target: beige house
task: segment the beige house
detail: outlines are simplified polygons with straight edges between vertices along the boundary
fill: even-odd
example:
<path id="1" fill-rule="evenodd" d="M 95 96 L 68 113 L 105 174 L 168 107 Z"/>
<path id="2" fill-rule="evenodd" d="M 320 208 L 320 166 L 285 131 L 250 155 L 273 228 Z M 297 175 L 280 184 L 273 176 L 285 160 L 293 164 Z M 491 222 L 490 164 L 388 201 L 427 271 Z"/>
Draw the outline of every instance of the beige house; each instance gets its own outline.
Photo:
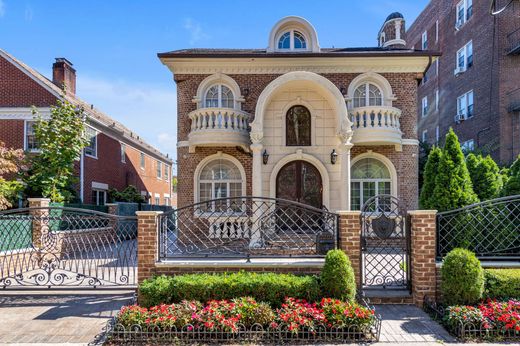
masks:
<path id="1" fill-rule="evenodd" d="M 173 73 L 178 92 L 178 203 L 180 207 L 221 197 L 250 196 L 283 198 L 331 210 L 358 210 L 369 198 L 378 194 L 391 194 L 398 197 L 412 210 L 418 203 L 418 144 L 416 127 L 418 82 L 427 68 L 438 55 L 429 51 L 406 49 L 403 37 L 390 46 L 369 48 L 321 48 L 315 28 L 305 18 L 290 16 L 282 19 L 273 26 L 265 49 L 187 49 L 158 54 L 159 58 Z M 382 26 L 389 37 L 393 30 L 404 31 L 404 21 L 397 26 L 393 17 Z"/>

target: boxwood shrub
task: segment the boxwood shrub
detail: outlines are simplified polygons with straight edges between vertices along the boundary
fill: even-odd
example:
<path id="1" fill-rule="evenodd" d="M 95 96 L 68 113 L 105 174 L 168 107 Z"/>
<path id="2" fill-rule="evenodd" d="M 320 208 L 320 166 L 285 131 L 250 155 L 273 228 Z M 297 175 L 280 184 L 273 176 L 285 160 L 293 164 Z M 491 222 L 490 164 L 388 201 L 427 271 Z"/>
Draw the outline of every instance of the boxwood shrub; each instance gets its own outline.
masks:
<path id="1" fill-rule="evenodd" d="M 164 303 L 166 304 L 177 303 L 183 300 L 190 300 L 203 301 L 231 299 L 248 296 L 260 301 L 268 303 L 275 307 L 280 306 L 286 297 L 305 299 L 309 301 L 315 301 L 321 298 L 319 282 L 316 276 L 298 276 L 290 274 L 242 272 L 233 273 L 218 273 L 211 274 L 207 273 L 170 276 L 159 276 L 143 281 L 139 287 L 139 302 L 141 306 L 147 307 Z"/>
<path id="2" fill-rule="evenodd" d="M 486 298 L 497 299 L 520 299 L 520 269 L 484 269 L 485 281 L 485 286 L 484 295 Z"/>
<path id="3" fill-rule="evenodd" d="M 355 275 L 350 260 L 343 250 L 333 250 L 327 252 L 323 269 L 321 273 L 321 286 L 324 297 L 335 298 L 342 300 L 354 300 L 356 293 Z"/>

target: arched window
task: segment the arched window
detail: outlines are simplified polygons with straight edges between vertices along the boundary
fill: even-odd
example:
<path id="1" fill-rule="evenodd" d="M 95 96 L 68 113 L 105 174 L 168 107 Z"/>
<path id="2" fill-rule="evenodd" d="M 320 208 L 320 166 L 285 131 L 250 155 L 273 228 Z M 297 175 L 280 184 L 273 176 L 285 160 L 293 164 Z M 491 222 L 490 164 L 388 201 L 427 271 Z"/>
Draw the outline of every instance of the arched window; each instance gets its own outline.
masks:
<path id="1" fill-rule="evenodd" d="M 306 41 L 304 35 L 297 31 L 294 31 L 294 49 L 306 49 Z"/>
<path id="2" fill-rule="evenodd" d="M 369 83 L 364 83 L 356 88 L 353 99 L 354 107 L 377 106 L 382 106 L 382 94 L 380 90 L 376 85 Z"/>
<path id="3" fill-rule="evenodd" d="M 360 210 L 366 201 L 372 197 L 381 194 L 391 194 L 391 176 L 389 170 L 383 162 L 373 158 L 365 158 L 355 162 L 351 169 L 351 210 Z"/>
<path id="4" fill-rule="evenodd" d="M 300 105 L 292 106 L 287 112 L 286 117 L 286 146 L 311 146 L 311 115 L 309 110 L 305 107 Z"/>
<path id="5" fill-rule="evenodd" d="M 289 32 L 285 32 L 280 38 L 278 42 L 278 49 L 290 49 L 290 39 L 291 33 Z"/>
<path id="6" fill-rule="evenodd" d="M 212 86 L 206 91 L 204 105 L 206 107 L 233 108 L 234 108 L 234 97 L 233 93 L 227 86 L 220 84 Z"/>
<path id="7" fill-rule="evenodd" d="M 239 168 L 234 163 L 229 160 L 223 159 L 216 159 L 205 165 L 199 176 L 199 202 L 204 202 L 219 198 L 238 197 L 242 195 L 243 179 Z M 219 202 L 213 202 L 201 208 L 205 211 L 220 211 L 224 210 L 230 206 L 230 201 L 226 200 Z"/>
<path id="8" fill-rule="evenodd" d="M 281 35 L 278 41 L 278 49 L 289 50 L 302 50 L 307 49 L 307 44 L 305 36 L 300 32 L 295 30 L 291 30 L 286 32 Z M 292 38 L 292 43 L 291 41 Z"/>

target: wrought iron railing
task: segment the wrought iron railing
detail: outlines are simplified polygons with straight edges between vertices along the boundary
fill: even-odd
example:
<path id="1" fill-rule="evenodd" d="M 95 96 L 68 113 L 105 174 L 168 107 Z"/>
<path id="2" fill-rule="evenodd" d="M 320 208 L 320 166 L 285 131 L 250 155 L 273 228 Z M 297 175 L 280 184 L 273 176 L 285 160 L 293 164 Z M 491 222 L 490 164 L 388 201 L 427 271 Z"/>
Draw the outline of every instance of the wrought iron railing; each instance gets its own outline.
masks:
<path id="1" fill-rule="evenodd" d="M 124 217 L 83 209 L 55 207 L 37 207 L 33 208 L 16 209 L 0 212 L 0 288 L 14 288 L 26 286 L 36 287 L 71 286 L 107 286 L 132 285 L 136 283 L 137 252 L 136 242 L 137 232 L 137 217 Z"/>
<path id="2" fill-rule="evenodd" d="M 458 209 L 437 214 L 437 258 L 441 258 L 454 248 L 461 247 L 471 250 L 481 259 L 492 258 L 520 258 L 520 195 L 516 195 L 482 202 Z"/>
<path id="3" fill-rule="evenodd" d="M 337 239 L 338 215 L 323 209 L 316 208 L 296 202 L 278 199 L 257 197 L 237 197 L 210 200 L 180 208 L 163 214 L 159 218 L 159 260 L 186 258 L 231 257 L 240 258 L 271 257 L 322 257 L 329 250 L 337 247 Z"/>

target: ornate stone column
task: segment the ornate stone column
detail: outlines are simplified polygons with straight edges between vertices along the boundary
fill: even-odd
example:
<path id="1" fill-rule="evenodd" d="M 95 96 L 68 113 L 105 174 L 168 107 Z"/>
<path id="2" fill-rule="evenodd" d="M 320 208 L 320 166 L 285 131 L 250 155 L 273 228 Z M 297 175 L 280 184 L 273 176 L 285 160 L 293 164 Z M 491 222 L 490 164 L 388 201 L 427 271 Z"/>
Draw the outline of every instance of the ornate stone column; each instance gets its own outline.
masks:
<path id="1" fill-rule="evenodd" d="M 262 184 L 262 153 L 263 145 L 261 142 L 264 134 L 260 132 L 252 132 L 251 137 L 252 143 L 250 147 L 253 154 L 252 175 L 252 197 L 263 197 Z M 253 199 L 251 208 L 253 212 L 252 219 L 252 224 L 249 248 L 259 247 L 261 238 L 261 228 L 259 222 L 263 213 L 264 209 L 262 201 Z"/>
<path id="2" fill-rule="evenodd" d="M 350 200 L 350 168 L 351 156 L 350 151 L 354 144 L 349 143 L 347 144 L 342 144 L 339 149 L 341 154 L 341 181 L 345 184 L 345 188 L 341 189 L 340 201 L 341 205 L 341 210 L 351 210 Z"/>
<path id="3" fill-rule="evenodd" d="M 258 142 L 257 143 L 253 143 L 250 147 L 253 154 L 252 173 L 252 196 L 257 197 L 262 197 L 262 173 L 261 175 L 262 167 L 262 151 L 263 147 L 262 143 Z"/>

